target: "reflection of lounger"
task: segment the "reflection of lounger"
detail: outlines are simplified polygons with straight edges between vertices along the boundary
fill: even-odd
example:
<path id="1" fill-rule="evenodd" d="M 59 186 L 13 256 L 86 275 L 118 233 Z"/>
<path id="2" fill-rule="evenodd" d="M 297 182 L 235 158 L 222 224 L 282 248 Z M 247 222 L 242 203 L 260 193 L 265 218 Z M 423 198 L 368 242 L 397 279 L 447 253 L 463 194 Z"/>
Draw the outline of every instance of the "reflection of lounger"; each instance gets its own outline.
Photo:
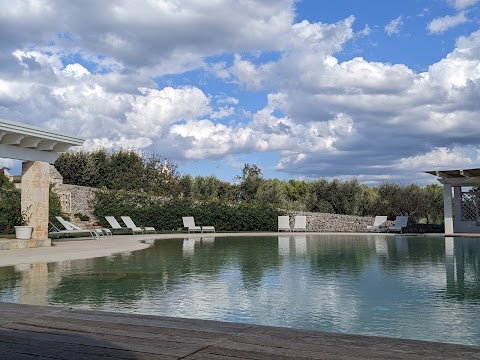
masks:
<path id="1" fill-rule="evenodd" d="M 388 246 L 387 239 L 383 237 L 381 238 L 376 237 L 378 238 L 375 239 L 375 250 L 377 255 L 386 256 L 388 256 Z M 374 236 L 379 236 L 380 235 L 376 235 Z"/>
<path id="2" fill-rule="evenodd" d="M 215 240 L 215 237 L 201 237 L 201 242 L 204 243 L 209 244 L 213 244 Z"/>
<path id="3" fill-rule="evenodd" d="M 307 253 L 307 241 L 306 236 L 302 235 L 295 235 L 297 236 L 293 236 L 293 238 L 295 245 L 295 254 L 298 255 L 303 255 Z"/>
<path id="4" fill-rule="evenodd" d="M 288 256 L 290 252 L 290 236 L 288 235 L 279 235 L 278 238 L 278 245 L 279 255 Z"/>
<path id="5" fill-rule="evenodd" d="M 191 255 L 194 253 L 195 249 L 196 238 L 184 238 L 183 242 L 182 249 L 184 255 Z"/>

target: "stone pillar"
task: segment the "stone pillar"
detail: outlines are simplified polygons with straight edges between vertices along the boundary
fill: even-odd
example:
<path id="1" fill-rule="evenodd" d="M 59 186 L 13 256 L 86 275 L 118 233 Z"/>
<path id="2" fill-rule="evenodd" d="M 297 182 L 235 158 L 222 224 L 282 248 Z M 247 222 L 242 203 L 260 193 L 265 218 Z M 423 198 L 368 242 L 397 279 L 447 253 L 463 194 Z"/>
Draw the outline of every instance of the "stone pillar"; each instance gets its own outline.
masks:
<path id="1" fill-rule="evenodd" d="M 22 165 L 21 196 L 21 206 L 22 212 L 27 211 L 30 216 L 29 225 L 33 227 L 32 239 L 37 240 L 43 240 L 48 238 L 49 204 L 49 163 L 41 162 L 25 161 Z"/>
<path id="2" fill-rule="evenodd" d="M 454 232 L 453 224 L 452 193 L 452 186 L 449 184 L 444 184 L 444 218 L 445 234 L 453 234 Z"/>

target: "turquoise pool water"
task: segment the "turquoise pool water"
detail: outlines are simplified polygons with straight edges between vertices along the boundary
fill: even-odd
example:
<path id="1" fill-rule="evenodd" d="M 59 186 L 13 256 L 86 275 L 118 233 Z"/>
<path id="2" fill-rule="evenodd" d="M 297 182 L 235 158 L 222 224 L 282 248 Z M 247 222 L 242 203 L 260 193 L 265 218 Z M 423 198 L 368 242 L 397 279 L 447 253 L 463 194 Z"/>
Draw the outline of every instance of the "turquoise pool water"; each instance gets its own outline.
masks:
<path id="1" fill-rule="evenodd" d="M 36 304 L 66 305 L 92 309 L 242 322 L 328 331 L 480 345 L 480 238 L 408 237 L 403 236 L 387 237 L 381 235 L 293 236 L 287 234 L 282 236 L 256 237 L 213 237 L 161 240 L 149 249 L 102 258 L 0 268 L 0 301 Z"/>

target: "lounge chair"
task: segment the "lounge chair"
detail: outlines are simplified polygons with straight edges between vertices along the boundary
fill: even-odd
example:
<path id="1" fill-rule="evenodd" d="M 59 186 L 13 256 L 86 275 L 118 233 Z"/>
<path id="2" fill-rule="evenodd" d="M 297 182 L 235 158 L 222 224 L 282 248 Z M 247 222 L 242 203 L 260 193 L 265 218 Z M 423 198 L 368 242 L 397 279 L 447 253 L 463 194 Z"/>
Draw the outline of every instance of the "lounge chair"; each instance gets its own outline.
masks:
<path id="1" fill-rule="evenodd" d="M 408 216 L 397 216 L 394 225 L 388 227 L 387 233 L 388 232 L 397 232 L 397 231 L 401 233 L 403 232 L 403 228 L 407 226 L 408 220 Z"/>
<path id="2" fill-rule="evenodd" d="M 374 221 L 373 225 L 369 226 L 367 226 L 367 230 L 379 230 L 383 228 L 384 228 L 388 227 L 386 226 L 387 216 L 376 216 L 374 220 Z"/>
<path id="3" fill-rule="evenodd" d="M 154 227 L 137 227 L 134 223 L 132 219 L 128 216 L 121 216 L 122 221 L 123 221 L 128 228 L 135 229 L 138 231 L 138 229 L 142 230 L 146 233 L 151 232 L 156 233 L 156 231 Z"/>
<path id="4" fill-rule="evenodd" d="M 135 227 L 134 228 L 128 227 L 122 227 L 118 222 L 114 216 L 105 216 L 105 218 L 111 227 L 112 230 L 131 230 L 133 235 L 134 233 L 135 235 L 135 231 L 143 233 L 144 232 L 143 229 Z"/>
<path id="5" fill-rule="evenodd" d="M 195 225 L 194 217 L 182 217 L 184 227 L 187 228 L 188 232 L 201 232 L 201 233 L 210 231 L 215 233 L 215 227 L 213 226 L 199 226 Z"/>
<path id="6" fill-rule="evenodd" d="M 306 233 L 306 216 L 302 216 L 299 215 L 295 216 L 294 221 L 293 231 L 305 231 Z"/>
<path id="7" fill-rule="evenodd" d="M 289 216 L 278 216 L 278 231 L 290 231 L 292 230 L 289 223 Z"/>
<path id="8" fill-rule="evenodd" d="M 79 227 L 67 221 L 60 216 L 56 216 L 56 218 L 65 229 L 66 230 L 59 230 L 59 229 L 55 227 L 56 231 L 49 232 L 52 234 L 59 234 L 66 235 L 64 234 L 85 233 L 90 233 L 92 239 L 98 239 L 99 237 L 104 235 L 103 232 L 99 229 L 82 229 Z"/>

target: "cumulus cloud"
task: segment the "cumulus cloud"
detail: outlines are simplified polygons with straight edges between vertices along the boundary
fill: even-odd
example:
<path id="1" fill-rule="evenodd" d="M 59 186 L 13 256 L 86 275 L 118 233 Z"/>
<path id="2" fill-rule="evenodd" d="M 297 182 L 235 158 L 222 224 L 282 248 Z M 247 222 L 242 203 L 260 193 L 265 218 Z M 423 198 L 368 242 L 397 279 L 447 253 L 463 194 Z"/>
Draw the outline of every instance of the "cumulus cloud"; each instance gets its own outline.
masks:
<path id="1" fill-rule="evenodd" d="M 343 51 L 347 44 L 370 32 L 369 26 L 356 33 L 353 29 L 355 18 L 351 16 L 331 24 L 295 19 L 295 1 L 218 1 L 214 4 L 191 0 L 179 2 L 145 2 L 141 4 L 72 2 L 66 7 L 44 0 L 40 2 L 17 1 L 0 14 L 0 68 L 0 117 L 86 137 L 86 148 L 104 147 L 110 149 L 125 147 L 154 151 L 177 161 L 227 159 L 232 163 L 235 155 L 262 152 L 275 153 L 278 159 L 275 169 L 296 177 L 356 177 L 368 183 L 405 177 L 405 168 L 418 171 L 446 164 L 473 166 L 479 159 L 476 147 L 480 133 L 478 126 L 480 79 L 480 30 L 458 39 L 454 50 L 423 72 L 416 72 L 405 65 L 377 62 L 361 57 L 348 57 Z M 206 90 L 201 82 L 183 81 L 181 86 L 165 81 L 165 74 L 189 75 L 192 70 L 223 85 L 220 91 Z M 430 22 L 431 33 L 438 33 L 452 26 L 443 18 Z M 399 17 L 384 28 L 388 35 L 401 30 L 403 18 Z M 456 1 L 455 6 L 460 9 L 472 5 L 473 1 Z M 255 98 L 255 107 L 247 107 L 247 97 Z"/>
<path id="2" fill-rule="evenodd" d="M 427 25 L 427 29 L 429 33 L 436 34 L 441 33 L 445 31 L 455 27 L 468 21 L 464 11 L 463 11 L 453 16 L 448 15 L 443 17 L 436 18 Z"/>
<path id="3" fill-rule="evenodd" d="M 450 1 L 454 7 L 458 10 L 462 10 L 464 9 L 472 6 L 479 2 L 480 0 L 450 0 Z"/>
<path id="4" fill-rule="evenodd" d="M 400 16 L 388 23 L 384 28 L 385 33 L 389 36 L 400 33 L 402 27 L 404 23 L 403 21 L 403 17 L 401 16 Z"/>

